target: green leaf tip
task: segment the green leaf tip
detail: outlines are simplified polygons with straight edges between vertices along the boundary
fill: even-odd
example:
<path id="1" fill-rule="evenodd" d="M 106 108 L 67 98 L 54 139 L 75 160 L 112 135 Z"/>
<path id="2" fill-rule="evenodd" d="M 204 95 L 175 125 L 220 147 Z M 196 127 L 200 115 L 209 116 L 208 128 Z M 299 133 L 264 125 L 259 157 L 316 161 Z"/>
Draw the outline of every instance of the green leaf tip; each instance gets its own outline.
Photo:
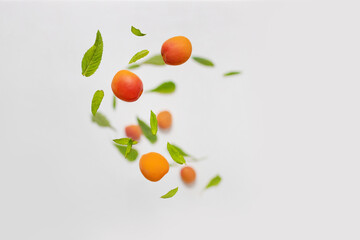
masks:
<path id="1" fill-rule="evenodd" d="M 127 146 L 125 146 L 119 145 L 115 143 L 113 144 L 125 158 L 126 159 L 131 162 L 136 160 L 138 156 L 138 151 L 132 148 L 131 149 L 129 153 L 128 153 L 126 157 L 125 157 L 127 149 Z"/>
<path id="2" fill-rule="evenodd" d="M 152 143 L 155 143 L 157 140 L 157 136 L 152 134 L 151 128 L 143 121 L 139 118 L 137 118 L 138 123 L 142 131 L 142 132 L 147 139 Z"/>
<path id="3" fill-rule="evenodd" d="M 101 34 L 99 30 L 98 29 L 95 42 L 93 46 L 87 50 L 87 51 L 84 55 L 82 61 L 82 75 L 86 77 L 93 75 L 98 68 L 100 64 L 102 58 L 103 50 L 103 42 Z"/>
<path id="4" fill-rule="evenodd" d="M 164 199 L 172 198 L 177 192 L 178 191 L 178 187 L 175 188 L 171 190 L 167 193 L 164 195 L 160 197 Z"/>
<path id="5" fill-rule="evenodd" d="M 143 33 L 138 29 L 132 26 L 131 27 L 131 31 L 134 35 L 139 36 L 144 36 L 147 35 Z"/>
<path id="6" fill-rule="evenodd" d="M 165 63 L 161 54 L 156 54 L 158 55 L 155 55 L 144 61 L 143 64 L 157 65 L 162 66 L 160 65 L 165 65 Z"/>
<path id="7" fill-rule="evenodd" d="M 228 76 L 237 75 L 243 73 L 240 71 L 231 71 L 226 73 L 225 72 L 224 76 Z"/>
<path id="8" fill-rule="evenodd" d="M 176 88 L 176 87 L 175 83 L 171 81 L 166 81 L 168 82 L 161 83 L 160 85 L 155 88 L 148 91 L 149 92 L 155 92 L 163 94 L 169 94 L 174 92 Z"/>
<path id="9" fill-rule="evenodd" d="M 218 175 L 217 175 L 211 179 L 205 188 L 206 189 L 210 188 L 211 187 L 217 186 L 221 181 L 222 180 L 220 176 Z"/>
<path id="10" fill-rule="evenodd" d="M 158 130 L 158 124 L 156 114 L 152 111 L 151 110 L 150 119 L 150 123 L 151 131 L 153 135 L 156 135 Z"/>
<path id="11" fill-rule="evenodd" d="M 94 116 L 95 116 L 99 108 L 104 96 L 104 91 L 102 90 L 98 90 L 94 93 L 91 106 L 91 111 L 93 115 Z"/>
<path id="12" fill-rule="evenodd" d="M 181 164 L 185 164 L 186 162 L 183 155 L 178 151 L 178 149 L 168 142 L 167 145 L 167 149 L 171 157 L 176 163 Z"/>
<path id="13" fill-rule="evenodd" d="M 129 62 L 129 64 L 133 63 L 146 56 L 150 53 L 149 52 L 148 50 L 144 50 L 137 52 L 131 59 Z"/>
<path id="14" fill-rule="evenodd" d="M 214 67 L 214 63 L 211 61 L 205 58 L 193 56 L 192 58 L 197 62 L 205 66 Z"/>

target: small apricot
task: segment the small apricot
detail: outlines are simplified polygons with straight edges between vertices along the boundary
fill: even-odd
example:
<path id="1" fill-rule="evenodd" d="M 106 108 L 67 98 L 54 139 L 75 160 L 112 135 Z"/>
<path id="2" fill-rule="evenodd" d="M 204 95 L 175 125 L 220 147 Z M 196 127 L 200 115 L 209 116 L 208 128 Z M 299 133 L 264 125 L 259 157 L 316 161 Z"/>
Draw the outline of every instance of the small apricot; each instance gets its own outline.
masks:
<path id="1" fill-rule="evenodd" d="M 169 170 L 169 164 L 167 160 L 161 155 L 159 153 L 151 152 L 150 153 L 144 154 L 140 159 L 139 164 L 140 170 L 144 177 L 149 180 L 155 182 L 159 181 Z"/>
<path id="2" fill-rule="evenodd" d="M 181 177 L 181 179 L 182 179 L 184 183 L 188 184 L 192 184 L 194 182 L 196 178 L 196 174 L 195 170 L 191 167 L 190 166 L 186 166 L 182 168 L 180 173 Z"/>
<path id="3" fill-rule="evenodd" d="M 168 111 L 161 111 L 157 116 L 158 126 L 162 129 L 167 129 L 171 127 L 172 123 L 172 116 L 170 112 Z"/>
<path id="4" fill-rule="evenodd" d="M 183 36 L 177 36 L 172 38 L 171 38 L 164 42 L 161 49 L 161 54 L 165 63 L 169 65 L 179 65 L 184 63 L 190 58 L 192 51 L 192 47 L 191 43 L 189 39 Z"/>
<path id="5" fill-rule="evenodd" d="M 140 126 L 136 125 L 130 125 L 125 128 L 125 133 L 127 137 L 137 141 L 138 140 L 139 140 L 142 133 Z"/>
<path id="6" fill-rule="evenodd" d="M 135 74 L 127 70 L 120 70 L 122 71 L 117 72 L 114 77 L 112 81 L 111 87 L 113 92 L 116 97 L 124 101 L 131 102 L 133 102 L 137 100 L 141 95 L 143 91 L 143 84 L 140 78 Z"/>

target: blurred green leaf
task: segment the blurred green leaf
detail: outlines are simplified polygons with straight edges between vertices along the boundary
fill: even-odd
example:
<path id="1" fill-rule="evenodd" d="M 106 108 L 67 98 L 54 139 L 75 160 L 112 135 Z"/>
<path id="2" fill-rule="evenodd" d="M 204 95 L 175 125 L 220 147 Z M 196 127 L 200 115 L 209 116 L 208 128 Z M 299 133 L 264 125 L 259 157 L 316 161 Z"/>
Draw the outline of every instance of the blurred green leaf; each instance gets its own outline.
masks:
<path id="1" fill-rule="evenodd" d="M 130 138 L 122 138 L 118 139 L 114 139 L 113 141 L 118 144 L 123 145 L 128 145 L 130 142 L 132 145 L 136 145 L 138 142 L 133 140 Z"/>
<path id="2" fill-rule="evenodd" d="M 178 191 L 178 187 L 175 188 L 171 190 L 167 193 L 164 195 L 160 197 L 164 199 L 165 199 L 173 197 L 177 192 Z"/>
<path id="3" fill-rule="evenodd" d="M 99 30 L 98 32 L 97 30 L 97 34 L 95 42 L 93 46 L 89 49 L 87 51 L 84 55 L 82 61 L 82 75 L 88 77 L 95 73 L 99 66 L 102 58 L 103 50 L 103 44 L 102 37 Z"/>
<path id="4" fill-rule="evenodd" d="M 116 98 L 117 97 L 113 96 L 113 109 L 116 109 Z"/>
<path id="5" fill-rule="evenodd" d="M 190 155 L 186 153 L 179 147 L 175 145 L 172 145 L 179 153 L 185 157 L 189 157 Z"/>
<path id="6" fill-rule="evenodd" d="M 126 158 L 127 160 L 131 161 L 135 161 L 137 159 L 138 155 L 138 151 L 132 148 L 131 149 Z M 125 158 L 125 156 L 127 147 L 116 144 L 114 144 L 114 145 Z"/>
<path id="7" fill-rule="evenodd" d="M 101 127 L 108 127 L 113 129 L 114 130 L 115 130 L 111 125 L 109 121 L 108 120 L 105 115 L 104 115 L 99 112 L 98 111 L 94 117 L 92 114 L 92 121 L 99 125 Z"/>
<path id="8" fill-rule="evenodd" d="M 155 143 L 157 140 L 157 136 L 152 134 L 151 128 L 143 121 L 141 119 L 137 118 L 138 123 L 142 131 L 142 132 L 147 139 L 152 143 Z"/>
<path id="9" fill-rule="evenodd" d="M 223 75 L 225 76 L 229 76 L 241 74 L 241 72 L 239 71 L 230 71 L 232 72 L 228 72 Z"/>
<path id="10" fill-rule="evenodd" d="M 164 62 L 161 54 L 157 54 L 159 55 L 155 55 L 144 61 L 142 64 L 160 65 L 165 65 L 165 62 Z"/>
<path id="11" fill-rule="evenodd" d="M 142 65 L 138 64 L 133 64 L 129 66 L 128 65 L 127 69 L 135 69 L 140 67 Z"/>
<path id="12" fill-rule="evenodd" d="M 95 116 L 98 110 L 98 108 L 99 108 L 104 96 L 104 91 L 102 90 L 98 90 L 94 93 L 92 101 L 91 110 L 92 114 Z"/>
<path id="13" fill-rule="evenodd" d="M 131 27 L 131 31 L 134 35 L 139 36 L 144 36 L 147 34 L 140 33 L 142 32 L 138 29 L 132 26 Z"/>
<path id="14" fill-rule="evenodd" d="M 196 56 L 192 57 L 193 59 L 194 60 L 199 63 L 203 65 L 213 67 L 214 65 L 215 64 L 211 61 L 207 59 L 200 57 L 194 57 Z"/>
<path id="15" fill-rule="evenodd" d="M 175 91 L 176 87 L 175 83 L 171 81 L 166 81 L 168 82 L 165 82 L 161 84 L 155 88 L 148 91 L 149 92 L 155 92 L 165 94 L 173 93 Z"/>
<path id="16" fill-rule="evenodd" d="M 217 186 L 221 181 L 221 177 L 218 175 L 216 176 L 210 180 L 208 184 L 205 189 L 207 189 L 211 187 Z"/>

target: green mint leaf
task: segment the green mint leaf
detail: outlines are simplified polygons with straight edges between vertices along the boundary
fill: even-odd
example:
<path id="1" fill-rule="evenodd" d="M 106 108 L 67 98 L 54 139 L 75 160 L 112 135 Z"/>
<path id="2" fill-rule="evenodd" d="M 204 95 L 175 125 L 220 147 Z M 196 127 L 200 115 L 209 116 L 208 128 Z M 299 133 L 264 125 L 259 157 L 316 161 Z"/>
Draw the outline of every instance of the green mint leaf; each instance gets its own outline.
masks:
<path id="1" fill-rule="evenodd" d="M 129 161 L 135 161 L 137 159 L 138 155 L 138 151 L 132 148 L 131 149 L 129 153 L 128 153 L 126 158 L 125 156 L 127 147 L 121 145 L 115 144 L 114 145 L 125 158 Z"/>
<path id="2" fill-rule="evenodd" d="M 107 116 L 105 116 L 99 112 L 97 112 L 95 116 L 93 114 L 92 117 L 92 121 L 99 125 L 101 127 L 108 127 L 113 129 L 114 130 L 115 130 L 111 125 L 107 118 L 105 117 Z"/>
<path id="3" fill-rule="evenodd" d="M 104 91 L 102 90 L 98 90 L 94 93 L 92 101 L 91 110 L 92 114 L 95 116 L 99 108 L 104 96 Z"/>
<path id="4" fill-rule="evenodd" d="M 151 128 L 143 121 L 141 119 L 137 118 L 138 123 L 142 131 L 142 132 L 147 139 L 152 143 L 155 143 L 157 140 L 157 136 L 152 134 Z"/>
<path id="5" fill-rule="evenodd" d="M 117 97 L 113 96 L 113 108 L 115 111 L 116 107 L 116 98 Z"/>
<path id="6" fill-rule="evenodd" d="M 176 88 L 176 87 L 175 83 L 171 81 L 166 81 L 168 82 L 165 82 L 161 84 L 155 88 L 148 91 L 149 92 L 155 92 L 165 94 L 169 94 L 174 92 Z"/>
<path id="7" fill-rule="evenodd" d="M 129 64 L 133 63 L 146 56 L 150 53 L 149 52 L 148 50 L 144 50 L 137 52 L 131 59 L 129 62 Z"/>
<path id="8" fill-rule="evenodd" d="M 179 153 L 185 157 L 189 157 L 190 155 L 186 153 L 179 147 L 175 145 L 172 145 Z"/>
<path id="9" fill-rule="evenodd" d="M 97 33 L 96 39 L 94 44 L 84 55 L 82 61 L 82 75 L 88 77 L 95 73 L 99 66 L 102 58 L 103 50 L 103 42 L 102 37 L 99 30 Z"/>
<path id="10" fill-rule="evenodd" d="M 178 191 L 178 187 L 175 188 L 171 190 L 167 193 L 164 195 L 160 197 L 164 199 L 165 199 L 173 197 L 177 192 Z"/>
<path id="11" fill-rule="evenodd" d="M 157 118 L 154 112 L 153 114 L 153 111 L 151 111 L 150 122 L 151 131 L 153 135 L 156 135 L 158 129 L 158 125 Z"/>
<path id="12" fill-rule="evenodd" d="M 114 139 L 113 142 L 114 142 L 121 145 L 127 145 L 132 144 L 130 145 L 135 145 L 139 142 L 133 140 L 130 138 L 122 138 L 118 139 Z"/>
<path id="13" fill-rule="evenodd" d="M 206 187 L 204 188 L 207 189 L 211 187 L 216 186 L 221 182 L 221 177 L 218 175 L 216 176 L 210 180 Z"/>
<path id="14" fill-rule="evenodd" d="M 203 65 L 213 67 L 214 65 L 215 64 L 211 61 L 207 59 L 200 57 L 194 57 L 196 56 L 192 57 L 193 59 L 194 60 L 199 63 Z"/>
<path id="15" fill-rule="evenodd" d="M 126 148 L 125 154 L 125 158 L 127 158 L 129 153 L 130 153 L 132 148 L 132 144 L 130 141 Z"/>
<path id="16" fill-rule="evenodd" d="M 172 145 L 168 142 L 167 145 L 167 149 L 171 157 L 175 162 L 179 164 L 183 164 L 186 163 L 186 162 L 183 155 L 177 150 L 177 148 Z"/>
<path id="17" fill-rule="evenodd" d="M 159 65 L 159 66 L 161 65 L 165 65 L 165 62 L 164 62 L 161 54 L 157 54 L 159 55 L 155 55 L 151 57 L 142 63 L 144 64 Z"/>
<path id="18" fill-rule="evenodd" d="M 127 69 L 135 69 L 140 67 L 142 65 L 138 64 L 133 64 L 129 66 L 128 65 Z"/>
<path id="19" fill-rule="evenodd" d="M 142 32 L 138 29 L 132 26 L 131 27 L 131 31 L 134 35 L 139 36 L 144 36 L 147 34 L 140 33 Z"/>
<path id="20" fill-rule="evenodd" d="M 230 71 L 232 72 L 228 72 L 223 75 L 226 76 L 230 76 L 240 74 L 242 73 L 239 71 Z"/>

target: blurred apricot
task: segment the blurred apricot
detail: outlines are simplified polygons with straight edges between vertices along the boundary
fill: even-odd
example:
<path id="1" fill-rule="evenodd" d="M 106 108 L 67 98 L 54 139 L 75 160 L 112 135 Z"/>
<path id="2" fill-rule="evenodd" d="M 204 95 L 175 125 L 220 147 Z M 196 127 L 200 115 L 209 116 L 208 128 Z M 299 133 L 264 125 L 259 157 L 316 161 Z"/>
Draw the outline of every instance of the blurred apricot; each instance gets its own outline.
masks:
<path id="1" fill-rule="evenodd" d="M 190 58 L 192 51 L 192 47 L 191 43 L 189 39 L 183 36 L 177 36 L 172 38 L 171 38 L 164 42 L 161 49 L 161 54 L 165 63 L 169 65 L 179 65 L 184 63 Z"/>
<path id="2" fill-rule="evenodd" d="M 142 132 L 140 126 L 136 125 L 130 125 L 125 128 L 125 133 L 128 138 L 130 138 L 134 140 L 139 140 L 141 136 Z"/>
<path id="3" fill-rule="evenodd" d="M 113 92 L 116 97 L 124 101 L 131 102 L 136 101 L 141 95 L 143 91 L 143 84 L 140 78 L 135 74 L 127 70 L 122 70 L 118 72 L 117 72 L 114 77 L 112 81 L 111 87 Z"/>
<path id="4" fill-rule="evenodd" d="M 182 179 L 184 183 L 188 184 L 192 184 L 194 182 L 196 178 L 196 174 L 195 170 L 191 167 L 190 166 L 186 166 L 182 168 L 180 173 L 181 177 L 181 179 Z"/>
<path id="5" fill-rule="evenodd" d="M 140 158 L 139 165 L 141 172 L 145 178 L 151 181 L 156 182 L 160 180 L 169 170 L 169 164 L 167 160 L 161 155 L 159 153 L 151 152 L 146 154 L 145 154 Z"/>
<path id="6" fill-rule="evenodd" d="M 162 129 L 169 129 L 171 127 L 172 123 L 172 116 L 170 112 L 168 111 L 161 111 L 157 116 L 158 126 Z"/>

